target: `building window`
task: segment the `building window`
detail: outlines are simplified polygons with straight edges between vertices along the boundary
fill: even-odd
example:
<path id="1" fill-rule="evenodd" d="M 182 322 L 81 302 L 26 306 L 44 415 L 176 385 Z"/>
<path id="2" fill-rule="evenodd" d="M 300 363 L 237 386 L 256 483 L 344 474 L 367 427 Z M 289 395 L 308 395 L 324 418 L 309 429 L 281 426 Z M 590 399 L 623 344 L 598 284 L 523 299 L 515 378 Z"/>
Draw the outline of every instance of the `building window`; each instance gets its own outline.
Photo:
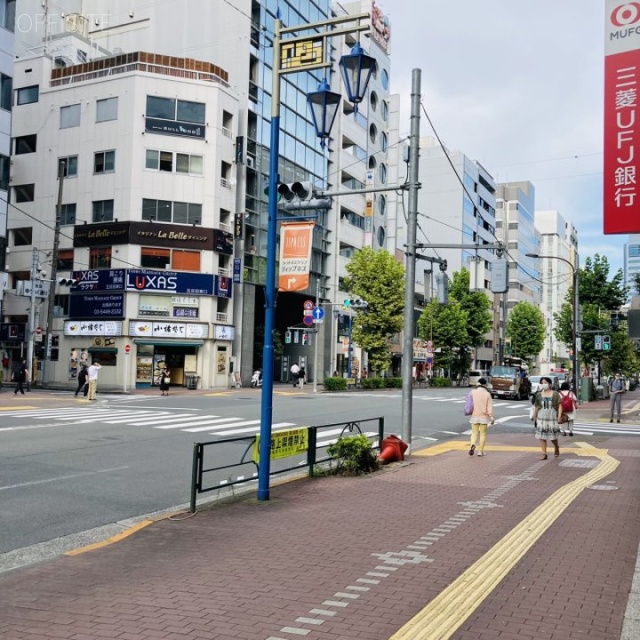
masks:
<path id="1" fill-rule="evenodd" d="M 382 69 L 381 74 L 381 83 L 386 92 L 387 89 L 388 91 L 389 83 L 389 75 L 386 69 Z"/>
<path id="2" fill-rule="evenodd" d="M 0 108 L 5 109 L 3 110 L 11 111 L 12 107 L 12 78 L 3 74 L 0 74 Z"/>
<path id="3" fill-rule="evenodd" d="M 60 112 L 60 129 L 71 128 L 80 126 L 80 103 L 72 105 L 61 107 Z"/>
<path id="4" fill-rule="evenodd" d="M 171 250 L 158 248 L 142 247 L 141 252 L 140 264 L 142 268 L 163 269 L 167 269 L 171 267 Z"/>
<path id="5" fill-rule="evenodd" d="M 175 249 L 174 250 L 152 247 L 141 247 L 141 254 L 140 263 L 142 268 L 161 269 L 170 269 L 174 270 L 198 272 L 202 269 L 200 259 L 201 255 L 199 251 L 191 251 Z"/>
<path id="6" fill-rule="evenodd" d="M 188 174 L 193 175 L 203 175 L 203 156 L 177 153 L 175 155 L 175 159 L 173 152 L 157 150 L 146 150 L 145 168 L 153 170 Z"/>
<path id="7" fill-rule="evenodd" d="M 19 185 L 14 187 L 14 200 L 16 203 L 33 202 L 34 200 L 35 188 L 35 184 L 26 184 L 24 185 Z"/>
<path id="8" fill-rule="evenodd" d="M 32 134 L 30 135 L 22 136 L 14 138 L 14 155 L 20 155 L 25 154 L 32 153 L 36 152 L 37 144 L 37 134 Z"/>
<path id="9" fill-rule="evenodd" d="M 24 246 L 32 244 L 32 227 L 26 228 L 19 228 L 11 230 L 11 232 L 9 232 L 13 234 L 13 246 Z"/>
<path id="10" fill-rule="evenodd" d="M 111 247 L 96 247 L 90 248 L 89 267 L 90 269 L 109 268 L 111 267 Z"/>
<path id="11" fill-rule="evenodd" d="M 63 173 L 63 177 L 67 178 L 72 177 L 77 177 L 78 165 L 78 156 L 68 156 L 70 157 L 60 158 L 58 163 L 64 163 Z"/>
<path id="12" fill-rule="evenodd" d="M 61 205 L 60 218 L 60 225 L 75 225 L 76 221 L 76 203 L 66 204 Z"/>
<path id="13" fill-rule="evenodd" d="M 57 270 L 62 271 L 69 271 L 73 270 L 74 262 L 74 251 L 75 250 L 71 249 L 58 250 L 57 263 Z"/>
<path id="14" fill-rule="evenodd" d="M 388 139 L 386 133 L 383 132 L 381 135 L 381 141 L 382 151 L 386 153 L 388 146 Z"/>
<path id="15" fill-rule="evenodd" d="M 375 143 L 377 139 L 378 130 L 375 124 L 371 123 L 369 130 L 369 135 L 371 143 Z"/>
<path id="16" fill-rule="evenodd" d="M 9 191 L 10 165 L 10 157 L 0 154 L 0 190 L 5 191 Z"/>
<path id="17" fill-rule="evenodd" d="M 14 33 L 15 26 L 15 22 L 16 0 L 3 0 L 0 3 L 0 26 Z"/>
<path id="18" fill-rule="evenodd" d="M 380 181 L 382 184 L 386 184 L 387 178 L 387 169 L 385 164 L 381 163 L 379 166 L 379 175 Z"/>
<path id="19" fill-rule="evenodd" d="M 102 200 L 100 201 L 93 201 L 93 222 L 99 222 L 112 221 L 114 214 L 114 200 Z"/>
<path id="20" fill-rule="evenodd" d="M 385 122 L 388 120 L 389 110 L 388 104 L 386 101 L 382 101 L 381 111 L 382 117 Z"/>
<path id="21" fill-rule="evenodd" d="M 56 294 L 54 297 L 54 317 L 69 316 L 69 300 L 70 296 L 67 294 Z"/>
<path id="22" fill-rule="evenodd" d="M 37 85 L 21 88 L 16 90 L 16 104 L 19 105 L 34 103 L 38 102 L 39 96 L 39 86 Z"/>
<path id="23" fill-rule="evenodd" d="M 147 96 L 147 104 L 146 115 L 147 117 L 201 124 L 205 125 L 205 104 L 195 102 L 165 98 L 154 96 Z"/>
<path id="24" fill-rule="evenodd" d="M 143 199 L 142 210 L 142 220 L 147 220 L 163 222 L 171 222 L 185 224 L 200 224 L 202 219 L 202 205 L 198 204 L 147 199 Z"/>
<path id="25" fill-rule="evenodd" d="M 115 150 L 99 152 L 94 154 L 94 173 L 99 174 L 113 172 L 115 169 Z"/>
<path id="26" fill-rule="evenodd" d="M 100 122 L 117 120 L 118 104 L 118 97 L 106 98 L 108 99 L 97 100 L 96 105 L 96 122 Z"/>

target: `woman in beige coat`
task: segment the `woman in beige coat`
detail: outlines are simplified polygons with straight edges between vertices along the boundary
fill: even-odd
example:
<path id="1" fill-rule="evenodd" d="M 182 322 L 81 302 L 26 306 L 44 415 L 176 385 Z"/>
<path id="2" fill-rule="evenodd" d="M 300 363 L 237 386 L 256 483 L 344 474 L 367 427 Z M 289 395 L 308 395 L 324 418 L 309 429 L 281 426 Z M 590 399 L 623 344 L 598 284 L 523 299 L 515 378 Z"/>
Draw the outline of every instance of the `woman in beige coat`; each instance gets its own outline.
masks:
<path id="1" fill-rule="evenodd" d="M 476 449 L 476 443 L 478 447 L 478 456 L 485 456 L 485 447 L 487 427 L 495 423 L 493 412 L 493 405 L 491 393 L 486 387 L 487 383 L 487 379 L 483 377 L 478 380 L 478 384 L 476 388 L 470 392 L 473 400 L 473 413 L 471 414 L 470 421 L 472 431 L 470 444 L 469 455 L 473 456 Z"/>

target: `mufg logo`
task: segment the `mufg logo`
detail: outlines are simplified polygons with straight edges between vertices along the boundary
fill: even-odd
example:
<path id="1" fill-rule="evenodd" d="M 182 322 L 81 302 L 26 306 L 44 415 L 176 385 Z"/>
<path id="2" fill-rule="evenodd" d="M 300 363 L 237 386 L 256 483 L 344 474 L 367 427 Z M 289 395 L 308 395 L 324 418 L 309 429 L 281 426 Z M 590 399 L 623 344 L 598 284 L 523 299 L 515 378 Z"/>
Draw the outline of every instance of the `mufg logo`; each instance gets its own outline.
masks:
<path id="1" fill-rule="evenodd" d="M 640 22 L 640 2 L 632 2 L 630 3 L 626 3 L 619 6 L 614 9 L 611 15 L 611 22 L 617 27 L 622 27 Z"/>

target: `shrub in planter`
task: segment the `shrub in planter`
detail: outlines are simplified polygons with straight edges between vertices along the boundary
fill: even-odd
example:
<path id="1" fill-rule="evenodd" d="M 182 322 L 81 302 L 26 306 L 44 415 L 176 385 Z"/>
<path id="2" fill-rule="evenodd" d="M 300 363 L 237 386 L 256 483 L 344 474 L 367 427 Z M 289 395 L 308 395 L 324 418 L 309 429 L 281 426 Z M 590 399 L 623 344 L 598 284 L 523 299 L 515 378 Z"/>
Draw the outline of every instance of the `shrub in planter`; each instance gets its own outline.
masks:
<path id="1" fill-rule="evenodd" d="M 362 388 L 367 389 L 379 389 L 383 387 L 384 379 L 377 377 L 372 377 L 370 378 L 362 378 L 361 380 Z"/>
<path id="2" fill-rule="evenodd" d="M 347 379 L 340 377 L 326 377 L 323 383 L 325 390 L 334 391 L 339 391 L 346 390 L 347 386 Z"/>
<path id="3" fill-rule="evenodd" d="M 361 434 L 356 436 L 349 436 L 338 439 L 336 443 L 332 444 L 327 447 L 327 453 L 337 461 L 336 473 L 346 475 L 360 475 L 375 471 L 379 468 L 377 457 L 371 446 L 371 443 L 365 434 Z"/>
<path id="4" fill-rule="evenodd" d="M 441 377 L 434 377 L 431 382 L 431 386 L 440 387 L 450 387 L 451 385 L 451 381 L 449 378 Z"/>
<path id="5" fill-rule="evenodd" d="M 384 387 L 387 388 L 402 388 L 402 378 L 400 377 L 392 377 L 388 378 L 384 378 Z"/>

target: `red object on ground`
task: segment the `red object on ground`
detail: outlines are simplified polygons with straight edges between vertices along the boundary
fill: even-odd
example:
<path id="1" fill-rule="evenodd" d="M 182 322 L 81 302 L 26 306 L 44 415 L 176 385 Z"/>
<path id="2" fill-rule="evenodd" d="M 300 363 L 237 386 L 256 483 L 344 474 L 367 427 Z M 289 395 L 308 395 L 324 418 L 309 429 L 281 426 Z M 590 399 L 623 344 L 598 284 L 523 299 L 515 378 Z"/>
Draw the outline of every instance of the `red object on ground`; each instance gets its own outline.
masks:
<path id="1" fill-rule="evenodd" d="M 384 464 L 391 462 L 404 460 L 404 452 L 409 448 L 407 444 L 395 435 L 391 434 L 384 439 L 381 443 L 380 453 L 378 456 L 378 460 Z"/>

